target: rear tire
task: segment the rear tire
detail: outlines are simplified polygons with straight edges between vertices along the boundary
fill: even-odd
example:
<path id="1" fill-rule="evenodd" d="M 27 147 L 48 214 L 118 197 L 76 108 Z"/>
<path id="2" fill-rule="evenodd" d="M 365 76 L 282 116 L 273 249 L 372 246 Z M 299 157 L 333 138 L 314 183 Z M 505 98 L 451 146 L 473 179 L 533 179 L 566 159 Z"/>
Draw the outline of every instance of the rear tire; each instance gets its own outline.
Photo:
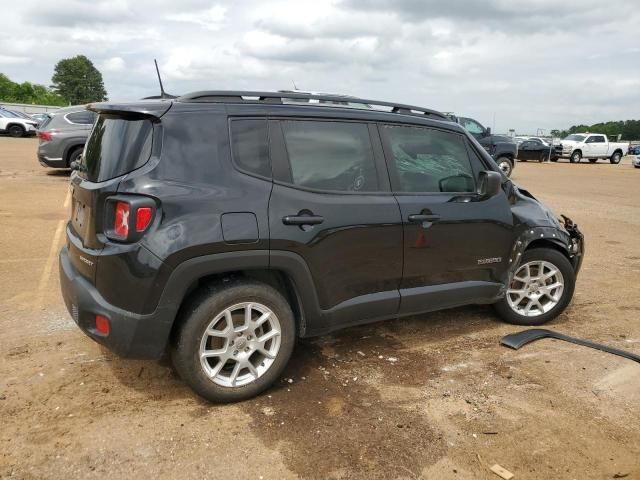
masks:
<path id="1" fill-rule="evenodd" d="M 563 312 L 572 299 L 575 287 L 575 271 L 566 256 L 556 250 L 545 248 L 534 248 L 525 252 L 511 284 L 504 298 L 494 304 L 494 308 L 498 314 L 505 322 L 518 325 L 541 325 L 555 318 Z M 517 279 L 530 277 L 529 283 Z M 556 274 L 545 279 L 555 269 Z"/>
<path id="2" fill-rule="evenodd" d="M 288 302 L 278 291 L 265 284 L 254 281 L 233 281 L 209 286 L 200 290 L 183 305 L 178 320 L 181 326 L 171 347 L 171 355 L 174 367 L 181 378 L 198 394 L 209 401 L 224 403 L 248 399 L 262 392 L 274 383 L 282 374 L 292 353 L 296 337 L 295 319 Z M 269 340 L 260 341 L 265 335 L 272 335 Z M 264 321 L 256 327 L 258 320 Z"/>
<path id="3" fill-rule="evenodd" d="M 17 125 L 12 125 L 8 128 L 8 132 L 11 137 L 16 138 L 22 137 L 25 135 L 26 131 L 23 126 Z"/>
<path id="4" fill-rule="evenodd" d="M 615 152 L 610 158 L 610 163 L 616 165 L 620 163 L 622 157 L 620 152 Z"/>
<path id="5" fill-rule="evenodd" d="M 513 164 L 511 160 L 507 157 L 500 157 L 495 161 L 497 162 L 498 166 L 507 177 L 511 177 L 510 176 L 513 170 Z"/>
<path id="6" fill-rule="evenodd" d="M 67 165 L 69 169 L 74 161 L 80 163 L 83 151 L 83 147 L 75 147 L 71 152 L 68 157 Z"/>
<path id="7" fill-rule="evenodd" d="M 580 163 L 582 156 L 581 152 L 577 151 L 571 154 L 570 161 L 572 163 Z"/>

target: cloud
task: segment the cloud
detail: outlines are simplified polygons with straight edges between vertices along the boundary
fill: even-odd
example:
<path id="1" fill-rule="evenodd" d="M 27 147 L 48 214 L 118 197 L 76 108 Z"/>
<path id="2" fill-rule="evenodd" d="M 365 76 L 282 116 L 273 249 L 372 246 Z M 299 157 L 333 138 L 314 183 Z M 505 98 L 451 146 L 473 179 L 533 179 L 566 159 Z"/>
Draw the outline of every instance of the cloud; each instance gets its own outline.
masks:
<path id="1" fill-rule="evenodd" d="M 416 104 L 473 117 L 491 126 L 495 114 L 497 132 L 513 128 L 522 133 L 605 120 L 638 118 L 640 66 L 637 28 L 640 23 L 640 10 L 632 1 L 566 0 L 560 3 L 550 0 L 485 0 L 481 1 L 393 0 L 183 0 L 177 8 L 173 0 L 62 0 L 52 3 L 22 0 L 3 12 L 3 27 L 0 31 L 0 70 L 14 80 L 49 84 L 57 60 L 84 53 L 101 69 L 110 99 L 119 100 L 135 99 L 157 93 L 158 88 L 153 61 L 157 57 L 166 90 L 176 94 L 203 89 L 232 89 L 267 90 L 291 88 L 293 80 L 302 89 L 350 94 L 370 98 Z"/>
<path id="2" fill-rule="evenodd" d="M 166 16 L 167 20 L 179 22 L 191 23 L 202 27 L 208 30 L 219 30 L 224 20 L 227 9 L 224 7 L 219 5 L 215 5 L 206 10 L 198 12 L 170 14 Z"/>

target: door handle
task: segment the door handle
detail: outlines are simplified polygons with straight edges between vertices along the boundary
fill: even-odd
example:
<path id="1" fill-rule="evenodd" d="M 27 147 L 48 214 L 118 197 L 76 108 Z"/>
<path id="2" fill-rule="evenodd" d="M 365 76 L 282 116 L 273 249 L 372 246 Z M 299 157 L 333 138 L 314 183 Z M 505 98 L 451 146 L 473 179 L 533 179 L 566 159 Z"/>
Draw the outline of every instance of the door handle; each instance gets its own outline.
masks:
<path id="1" fill-rule="evenodd" d="M 300 226 L 309 225 L 315 225 L 320 224 L 324 222 L 324 217 L 320 216 L 312 215 L 290 215 L 283 217 L 282 222 L 286 225 L 296 225 Z"/>
<path id="2" fill-rule="evenodd" d="M 423 223 L 427 222 L 434 223 L 440 220 L 440 215 L 434 214 L 413 214 L 408 216 L 408 220 L 413 223 Z"/>

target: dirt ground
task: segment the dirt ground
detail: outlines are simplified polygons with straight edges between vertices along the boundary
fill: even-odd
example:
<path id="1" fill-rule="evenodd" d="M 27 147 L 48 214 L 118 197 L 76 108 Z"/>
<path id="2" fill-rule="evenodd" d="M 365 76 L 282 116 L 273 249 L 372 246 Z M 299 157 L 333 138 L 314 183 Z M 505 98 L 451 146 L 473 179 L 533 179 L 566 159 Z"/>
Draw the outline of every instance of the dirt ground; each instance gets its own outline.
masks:
<path id="1" fill-rule="evenodd" d="M 515 352 L 499 345 L 499 337 L 521 329 L 498 322 L 489 307 L 475 306 L 349 329 L 327 337 L 299 342 L 286 376 L 277 386 L 254 400 L 227 406 L 211 405 L 198 398 L 162 363 L 119 359 L 84 336 L 68 316 L 59 293 L 56 255 L 63 241 L 68 173 L 46 171 L 35 161 L 36 140 L 0 137 L 0 478 L 204 478 L 271 479 L 306 478 L 365 479 L 377 478 L 498 479 L 488 468 L 497 463 L 515 474 L 516 479 L 552 478 L 577 479 L 640 478 L 640 365 L 609 354 L 553 340 L 542 340 Z M 549 327 L 558 331 L 640 353 L 640 307 L 637 300 L 640 277 L 640 204 L 638 200 L 640 170 L 633 170 L 627 157 L 622 164 L 518 163 L 513 177 L 558 212 L 570 215 L 586 235 L 587 253 L 571 307 Z"/>

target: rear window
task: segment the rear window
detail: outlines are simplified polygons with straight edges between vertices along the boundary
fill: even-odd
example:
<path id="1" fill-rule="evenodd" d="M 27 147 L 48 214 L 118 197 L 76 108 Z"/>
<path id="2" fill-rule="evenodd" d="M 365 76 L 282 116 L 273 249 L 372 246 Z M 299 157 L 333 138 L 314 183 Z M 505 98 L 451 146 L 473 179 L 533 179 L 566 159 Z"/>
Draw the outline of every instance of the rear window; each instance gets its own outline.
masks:
<path id="1" fill-rule="evenodd" d="M 97 116 L 95 112 L 84 110 L 86 111 L 80 111 L 67 114 L 66 118 L 70 123 L 84 125 L 91 125 L 94 123 L 96 116 Z"/>
<path id="2" fill-rule="evenodd" d="M 126 119 L 101 115 L 94 126 L 87 141 L 81 167 L 79 172 L 88 180 L 94 182 L 101 182 L 127 173 L 145 164 L 151 156 L 153 124 L 149 119 Z"/>

